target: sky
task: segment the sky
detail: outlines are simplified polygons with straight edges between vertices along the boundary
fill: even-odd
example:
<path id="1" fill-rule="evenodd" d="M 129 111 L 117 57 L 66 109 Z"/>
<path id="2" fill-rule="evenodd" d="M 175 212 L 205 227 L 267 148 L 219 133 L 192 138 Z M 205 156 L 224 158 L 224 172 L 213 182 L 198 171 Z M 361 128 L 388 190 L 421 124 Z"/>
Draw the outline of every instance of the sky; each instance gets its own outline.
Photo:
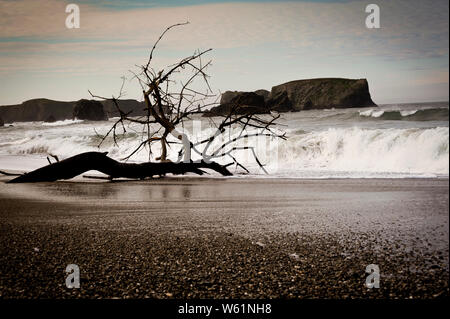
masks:
<path id="1" fill-rule="evenodd" d="M 213 62 L 209 70 L 211 87 L 217 93 L 232 90 L 246 91 L 264 89 L 293 80 L 324 77 L 367 78 L 373 100 L 378 104 L 435 101 L 449 101 L 449 5 L 447 0 L 381 0 L 353 1 L 337 0 L 303 1 L 137 0 L 71 0 L 0 0 L 0 105 L 16 104 L 32 98 L 45 98 L 67 101 L 90 97 L 88 90 L 100 96 L 117 95 L 124 75 L 127 79 L 125 86 L 126 98 L 142 100 L 140 87 L 132 78 L 130 70 L 136 70 L 136 65 L 144 64 L 152 45 L 164 29 L 172 24 L 189 21 L 188 25 L 174 29 L 166 35 L 155 53 L 154 68 L 159 69 L 174 63 L 200 49 L 213 49 L 206 57 Z M 364 9 L 372 2 L 380 7 L 380 29 L 367 29 L 365 23 L 367 14 Z M 80 9 L 80 28 L 68 29 L 64 23 L 68 15 L 64 10 L 69 3 L 78 4 Z"/>

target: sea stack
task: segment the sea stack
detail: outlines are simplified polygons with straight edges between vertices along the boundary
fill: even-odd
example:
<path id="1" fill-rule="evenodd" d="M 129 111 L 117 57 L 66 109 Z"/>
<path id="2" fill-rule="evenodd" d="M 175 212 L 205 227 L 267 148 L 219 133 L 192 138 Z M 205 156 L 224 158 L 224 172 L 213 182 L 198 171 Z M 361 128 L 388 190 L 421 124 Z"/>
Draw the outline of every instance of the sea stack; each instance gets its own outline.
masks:
<path id="1" fill-rule="evenodd" d="M 74 107 L 73 112 L 73 118 L 84 120 L 99 121 L 109 120 L 103 108 L 103 104 L 98 101 L 82 99 L 77 102 Z"/>
<path id="2" fill-rule="evenodd" d="M 312 109 L 345 108 L 377 106 L 372 100 L 369 91 L 368 83 L 366 79 L 323 78 L 316 79 L 300 80 L 289 82 L 272 87 L 270 99 L 283 99 L 285 104 L 291 103 L 292 111 L 298 111 Z"/>
<path id="3" fill-rule="evenodd" d="M 372 100 L 370 94 L 367 79 L 322 78 L 317 79 L 312 79 L 292 81 L 272 87 L 270 94 L 265 90 L 260 90 L 253 92 L 227 91 L 221 95 L 220 105 L 205 113 L 204 116 L 227 115 L 232 105 L 236 105 L 240 106 L 238 114 L 242 114 L 247 112 L 260 113 L 268 113 L 272 111 L 281 112 L 294 112 L 303 110 L 337 108 L 367 107 L 376 105 Z"/>
<path id="4" fill-rule="evenodd" d="M 224 115 L 230 113 L 232 107 L 239 106 L 234 112 L 236 114 L 247 114 L 251 113 L 256 114 L 268 113 L 265 102 L 264 96 L 258 94 L 254 92 L 230 92 L 231 94 L 220 100 L 227 102 L 222 103 L 218 106 L 213 108 L 206 112 L 205 112 L 203 116 L 213 116 Z M 231 99 L 228 98 L 231 97 Z"/>
<path id="5" fill-rule="evenodd" d="M 224 104 L 232 102 L 231 101 L 239 96 L 244 95 L 250 93 L 254 93 L 264 98 L 264 100 L 268 100 L 267 99 L 270 94 L 270 91 L 269 91 L 261 89 L 253 92 L 235 91 L 228 91 L 224 92 L 221 96 L 220 104 Z"/>

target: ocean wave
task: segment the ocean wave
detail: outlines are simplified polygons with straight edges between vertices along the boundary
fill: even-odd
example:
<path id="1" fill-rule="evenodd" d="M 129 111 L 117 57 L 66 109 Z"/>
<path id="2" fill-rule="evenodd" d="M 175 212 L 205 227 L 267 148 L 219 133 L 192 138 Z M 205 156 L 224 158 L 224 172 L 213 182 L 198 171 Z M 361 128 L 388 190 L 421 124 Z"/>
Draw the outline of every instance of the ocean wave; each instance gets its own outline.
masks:
<path id="1" fill-rule="evenodd" d="M 369 117 L 379 118 L 380 117 L 386 112 L 382 110 L 378 110 L 370 109 L 371 110 L 361 111 L 359 113 L 360 116 Z"/>
<path id="2" fill-rule="evenodd" d="M 73 120 L 66 119 L 68 120 L 64 120 L 52 122 L 45 122 L 41 124 L 44 126 L 57 126 L 70 125 L 80 123 L 84 121 L 82 120 L 77 120 L 79 119 Z"/>
<path id="3" fill-rule="evenodd" d="M 434 120 L 439 121 L 447 121 L 449 118 L 449 108 L 429 108 L 431 109 L 411 110 L 388 110 L 372 109 L 361 111 L 354 114 L 360 117 L 371 118 L 385 120 L 400 120 L 423 121 L 430 121 Z"/>
<path id="4" fill-rule="evenodd" d="M 270 150 L 272 159 L 267 168 L 279 173 L 301 174 L 336 176 L 342 175 L 349 176 L 374 176 L 378 175 L 387 176 L 398 174 L 416 176 L 440 176 L 449 174 L 449 130 L 446 126 L 428 129 L 372 129 L 350 128 L 337 129 L 333 128 L 323 131 L 293 136 Z"/>
<path id="5" fill-rule="evenodd" d="M 257 155 L 271 176 L 310 178 L 339 177 L 418 177 L 449 176 L 449 127 L 415 128 L 377 128 L 341 127 L 307 131 L 292 127 L 287 140 L 273 139 L 249 139 L 244 146 L 256 146 Z M 33 126 L 30 130 L 19 129 L 9 132 L 0 146 L 0 154 L 30 156 L 39 155 L 44 157 L 51 153 L 63 159 L 82 152 L 93 151 L 108 151 L 110 156 L 119 160 L 129 155 L 140 142 L 138 133 L 128 133 L 119 139 L 119 147 L 114 146 L 113 140 L 106 140 L 101 149 L 97 147 L 101 139 L 93 129 L 87 128 L 85 124 L 76 125 L 52 127 Z M 263 174 L 251 154 L 237 153 L 236 158 L 254 173 Z M 148 160 L 148 150 L 144 150 L 131 159 L 140 162 Z M 178 148 L 172 144 L 169 150 L 169 158 L 176 161 Z M 109 128 L 109 122 L 96 125 L 96 130 L 105 133 Z M 152 148 L 153 154 L 158 155 L 160 144 L 156 143 Z M 230 158 L 221 158 L 219 162 L 228 163 Z M 209 134 L 208 130 L 201 130 L 205 137 Z M 415 116 L 418 112 L 405 116 Z"/>

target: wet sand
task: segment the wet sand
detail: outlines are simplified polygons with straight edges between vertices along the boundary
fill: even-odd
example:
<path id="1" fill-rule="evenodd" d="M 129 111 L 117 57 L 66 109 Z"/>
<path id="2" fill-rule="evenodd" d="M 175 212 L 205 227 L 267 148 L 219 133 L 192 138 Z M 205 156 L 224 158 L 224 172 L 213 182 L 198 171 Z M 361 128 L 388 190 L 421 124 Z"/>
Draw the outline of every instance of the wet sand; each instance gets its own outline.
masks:
<path id="1" fill-rule="evenodd" d="M 314 180 L 169 178 L 162 180 L 135 182 L 67 182 L 28 184 L 5 184 L 1 178 L 0 186 L 0 298 L 339 298 L 436 298 L 449 296 L 449 241 L 448 179 L 368 179 Z M 78 264 L 81 272 L 81 288 L 70 290 L 65 287 L 65 269 L 68 264 Z M 376 263 L 380 269 L 380 288 L 367 289 L 365 267 Z"/>

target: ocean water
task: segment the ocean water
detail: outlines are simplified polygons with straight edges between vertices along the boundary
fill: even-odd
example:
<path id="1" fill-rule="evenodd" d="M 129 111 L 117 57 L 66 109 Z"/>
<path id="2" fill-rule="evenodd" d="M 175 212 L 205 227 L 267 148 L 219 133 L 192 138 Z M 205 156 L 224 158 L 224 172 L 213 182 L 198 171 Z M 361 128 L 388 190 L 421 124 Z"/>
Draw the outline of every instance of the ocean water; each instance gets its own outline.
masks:
<path id="1" fill-rule="evenodd" d="M 240 131 L 236 128 L 226 132 L 211 145 L 208 154 L 215 149 L 221 150 L 218 154 L 233 147 L 239 148 L 232 153 L 235 158 L 248 169 L 249 173 L 236 166 L 229 167 L 239 176 L 295 178 L 372 178 L 449 177 L 449 102 L 439 102 L 438 103 L 392 104 L 369 108 L 314 110 L 282 114 L 276 129 L 287 134 L 287 140 L 274 139 L 263 136 L 252 137 L 228 144 L 223 150 L 220 146 L 239 135 Z M 119 135 L 118 146 L 109 138 L 99 147 L 101 136 L 109 130 L 115 119 L 103 122 L 75 121 L 68 120 L 52 123 L 33 122 L 23 123 L 14 123 L 0 129 L 0 169 L 28 171 L 46 164 L 48 154 L 55 154 L 61 159 L 86 151 L 104 151 L 117 160 L 122 160 L 134 150 L 142 141 L 142 127 L 134 124 L 126 126 L 126 132 Z M 177 129 L 186 133 L 194 143 L 214 133 L 214 119 L 196 118 Z M 159 156 L 160 146 L 158 142 L 152 147 L 150 155 L 148 149 L 143 149 L 128 160 L 130 162 L 140 162 L 154 159 Z M 169 150 L 169 158 L 175 161 L 181 145 L 172 143 Z M 242 147 L 253 147 L 258 158 L 264 165 L 267 174 L 256 164 L 252 150 Z M 231 157 L 226 156 L 213 159 L 222 163 L 228 163 L 232 161 Z M 193 159 L 200 159 L 199 155 L 192 151 Z M 248 129 L 247 134 L 258 133 Z"/>

